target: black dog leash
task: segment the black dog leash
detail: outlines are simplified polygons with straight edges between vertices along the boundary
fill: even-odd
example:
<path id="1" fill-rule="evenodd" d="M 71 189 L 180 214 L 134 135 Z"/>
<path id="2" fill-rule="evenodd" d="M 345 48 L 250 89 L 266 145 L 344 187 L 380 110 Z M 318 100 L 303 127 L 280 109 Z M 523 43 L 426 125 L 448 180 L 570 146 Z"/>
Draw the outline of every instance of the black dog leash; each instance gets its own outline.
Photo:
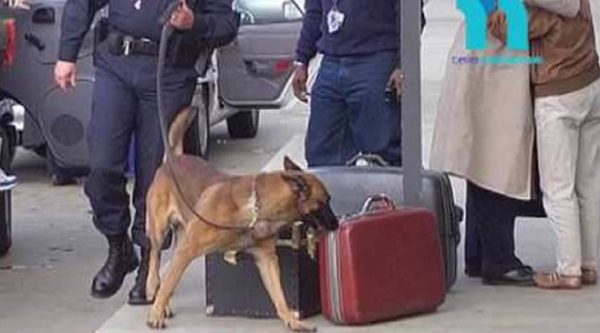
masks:
<path id="1" fill-rule="evenodd" d="M 167 169 L 170 173 L 176 188 L 182 200 L 186 206 L 195 216 L 206 224 L 217 229 L 228 230 L 236 230 L 242 232 L 252 231 L 258 221 L 258 198 L 256 192 L 256 178 L 254 179 L 252 191 L 252 196 L 255 201 L 252 212 L 253 218 L 250 224 L 244 227 L 222 225 L 211 221 L 198 213 L 185 197 L 175 172 L 176 168 L 173 163 L 173 155 L 169 145 L 167 120 L 165 115 L 163 99 L 162 79 L 165 65 L 166 53 L 169 39 L 174 31 L 174 29 L 169 22 L 172 15 L 181 3 L 177 0 L 170 4 L 160 17 L 159 22 L 162 27 L 159 45 L 159 49 L 157 71 L 157 91 L 158 115 L 162 139 L 166 158 L 165 161 Z"/>

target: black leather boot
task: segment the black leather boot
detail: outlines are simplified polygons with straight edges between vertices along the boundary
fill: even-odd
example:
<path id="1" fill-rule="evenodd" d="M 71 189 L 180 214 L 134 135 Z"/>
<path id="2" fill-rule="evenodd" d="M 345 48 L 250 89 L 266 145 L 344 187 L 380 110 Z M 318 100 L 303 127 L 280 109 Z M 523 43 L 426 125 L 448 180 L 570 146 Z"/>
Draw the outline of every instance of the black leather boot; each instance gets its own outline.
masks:
<path id="1" fill-rule="evenodd" d="M 92 283 L 91 292 L 92 296 L 99 298 L 107 298 L 115 294 L 120 288 L 126 275 L 134 270 L 138 265 L 138 259 L 129 236 L 125 234 L 126 235 L 108 236 L 109 250 L 108 258 L 100 270 L 95 276 Z"/>
<path id="2" fill-rule="evenodd" d="M 153 303 L 146 299 L 146 283 L 148 275 L 149 267 L 149 249 L 145 248 L 141 248 L 141 261 L 137 272 L 137 276 L 133 288 L 130 290 L 129 295 L 128 303 L 131 305 L 148 305 Z"/>

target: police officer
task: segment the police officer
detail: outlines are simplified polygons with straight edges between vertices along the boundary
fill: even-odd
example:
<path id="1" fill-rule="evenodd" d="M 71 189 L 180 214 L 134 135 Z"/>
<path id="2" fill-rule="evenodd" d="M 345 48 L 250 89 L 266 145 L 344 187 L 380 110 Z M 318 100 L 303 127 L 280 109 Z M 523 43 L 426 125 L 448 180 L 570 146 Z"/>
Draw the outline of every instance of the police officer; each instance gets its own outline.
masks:
<path id="1" fill-rule="evenodd" d="M 96 57 L 96 69 L 91 118 L 88 135 L 90 173 L 84 188 L 92 207 L 95 227 L 108 239 L 109 248 L 107 260 L 92 281 L 91 294 L 99 298 L 110 297 L 119 290 L 126 275 L 139 267 L 135 285 L 129 294 L 129 304 L 146 304 L 145 285 L 148 267 L 148 242 L 145 235 L 145 195 L 162 158 L 163 152 L 157 113 L 156 88 L 156 66 L 161 27 L 159 19 L 171 2 L 180 1 L 179 6 L 170 19 L 170 24 L 177 30 L 169 42 L 169 55 L 163 81 L 165 110 L 170 121 L 182 107 L 190 105 L 198 74 L 193 67 L 201 52 L 230 43 L 235 38 L 240 18 L 232 11 L 232 0 L 138 0 L 68 0 L 64 9 L 58 61 L 55 68 L 55 80 L 66 92 L 76 87 L 76 59 L 85 34 L 89 29 L 96 12 L 108 4 L 108 18 L 106 26 L 101 24 L 98 32 L 99 40 Z M 125 165 L 132 134 L 135 142 L 136 162 L 133 201 L 135 212 L 131 234 L 134 243 L 142 248 L 140 265 L 128 231 L 131 221 L 129 208 L 130 198 L 126 188 Z"/>

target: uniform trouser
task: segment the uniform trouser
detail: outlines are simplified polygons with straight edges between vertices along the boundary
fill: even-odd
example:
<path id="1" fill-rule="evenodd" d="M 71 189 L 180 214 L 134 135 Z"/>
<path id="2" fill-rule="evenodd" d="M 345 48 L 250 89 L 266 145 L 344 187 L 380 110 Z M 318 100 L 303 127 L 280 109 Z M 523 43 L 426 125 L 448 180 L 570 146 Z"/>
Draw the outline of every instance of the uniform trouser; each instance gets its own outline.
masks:
<path id="1" fill-rule="evenodd" d="M 588 268 L 597 268 L 598 240 L 600 229 L 600 79 L 583 89 L 564 95 L 537 98 L 535 102 L 535 116 L 537 128 L 538 154 L 541 187 L 543 195 L 544 206 L 548 215 L 557 238 L 556 250 L 557 272 L 566 275 L 580 275 L 582 266 Z"/>
<path id="2" fill-rule="evenodd" d="M 342 165 L 359 152 L 379 155 L 389 163 L 396 165 L 401 164 L 401 143 L 400 110 L 396 103 L 386 96 L 386 86 L 396 63 L 396 54 L 392 52 L 382 52 L 371 55 L 344 57 L 325 56 L 322 60 L 317 78 L 311 92 L 310 115 L 306 139 L 306 158 L 309 166 Z"/>
<path id="3" fill-rule="evenodd" d="M 135 181 L 133 193 L 133 204 L 136 212 L 133 218 L 132 236 L 135 243 L 142 246 L 148 245 L 145 234 L 145 197 L 156 170 L 163 158 L 163 146 L 160 133 L 156 97 L 156 58 L 142 55 L 118 56 L 102 52 L 98 57 L 97 69 L 95 79 L 91 120 L 88 132 L 88 141 L 90 173 L 85 185 L 85 192 L 92 206 L 94 226 L 103 234 L 109 236 L 127 233 L 131 224 L 130 197 L 126 189 L 125 168 L 132 135 L 135 139 Z M 165 112 L 170 123 L 176 113 L 184 107 L 190 105 L 196 83 L 193 69 L 167 69 L 163 80 Z"/>

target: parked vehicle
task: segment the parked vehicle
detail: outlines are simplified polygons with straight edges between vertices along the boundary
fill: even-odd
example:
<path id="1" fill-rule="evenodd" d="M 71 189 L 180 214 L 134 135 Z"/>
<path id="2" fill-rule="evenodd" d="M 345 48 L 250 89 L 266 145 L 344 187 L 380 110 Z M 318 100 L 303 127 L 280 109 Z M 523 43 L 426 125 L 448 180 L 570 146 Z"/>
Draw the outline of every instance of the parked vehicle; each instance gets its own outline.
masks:
<path id="1" fill-rule="evenodd" d="M 91 99 L 94 82 L 93 53 L 93 31 L 95 22 L 84 40 L 79 54 L 77 83 L 73 92 L 64 93 L 55 85 L 53 72 L 57 57 L 63 8 L 66 0 L 31 0 L 29 10 L 0 7 L 0 14 L 8 14 L 16 19 L 17 31 L 17 55 L 14 65 L 0 68 L 0 133 L 4 139 L 2 165 L 8 167 L 18 146 L 34 151 L 45 158 L 53 170 L 62 170 L 71 174 L 84 175 L 87 170 L 88 154 L 86 142 L 87 125 L 90 119 Z M 197 155 L 208 156 L 210 127 L 225 120 L 230 137 L 237 139 L 254 137 L 259 129 L 259 110 L 283 108 L 293 100 L 291 82 L 295 45 L 301 26 L 301 10 L 305 0 L 235 0 L 233 6 L 241 14 L 242 23 L 238 38 L 230 45 L 216 51 L 206 72 L 199 78 L 193 103 L 200 111 L 188 138 L 188 144 Z M 107 14 L 105 9 L 98 16 Z"/>
<path id="2" fill-rule="evenodd" d="M 86 168 L 88 155 L 85 139 L 90 113 L 91 99 L 94 80 L 92 29 L 86 36 L 79 55 L 77 85 L 73 93 L 63 93 L 54 83 L 53 70 L 56 60 L 64 0 L 32 0 L 30 10 L 1 8 L 0 12 L 9 12 L 17 20 L 17 59 L 13 66 L 0 69 L 0 126 L 10 134 L 11 156 L 14 156 L 15 148 L 21 146 L 48 157 L 60 168 Z M 259 123 L 259 110 L 283 107 L 292 100 L 290 84 L 293 67 L 293 54 L 301 23 L 301 8 L 304 0 L 236 0 L 233 7 L 241 13 L 242 21 L 239 36 L 233 44 L 216 51 L 208 70 L 199 80 L 194 102 L 201 110 L 192 136 L 198 154 L 206 156 L 208 152 L 210 127 L 225 120 L 231 138 L 252 138 L 257 134 Z"/>

